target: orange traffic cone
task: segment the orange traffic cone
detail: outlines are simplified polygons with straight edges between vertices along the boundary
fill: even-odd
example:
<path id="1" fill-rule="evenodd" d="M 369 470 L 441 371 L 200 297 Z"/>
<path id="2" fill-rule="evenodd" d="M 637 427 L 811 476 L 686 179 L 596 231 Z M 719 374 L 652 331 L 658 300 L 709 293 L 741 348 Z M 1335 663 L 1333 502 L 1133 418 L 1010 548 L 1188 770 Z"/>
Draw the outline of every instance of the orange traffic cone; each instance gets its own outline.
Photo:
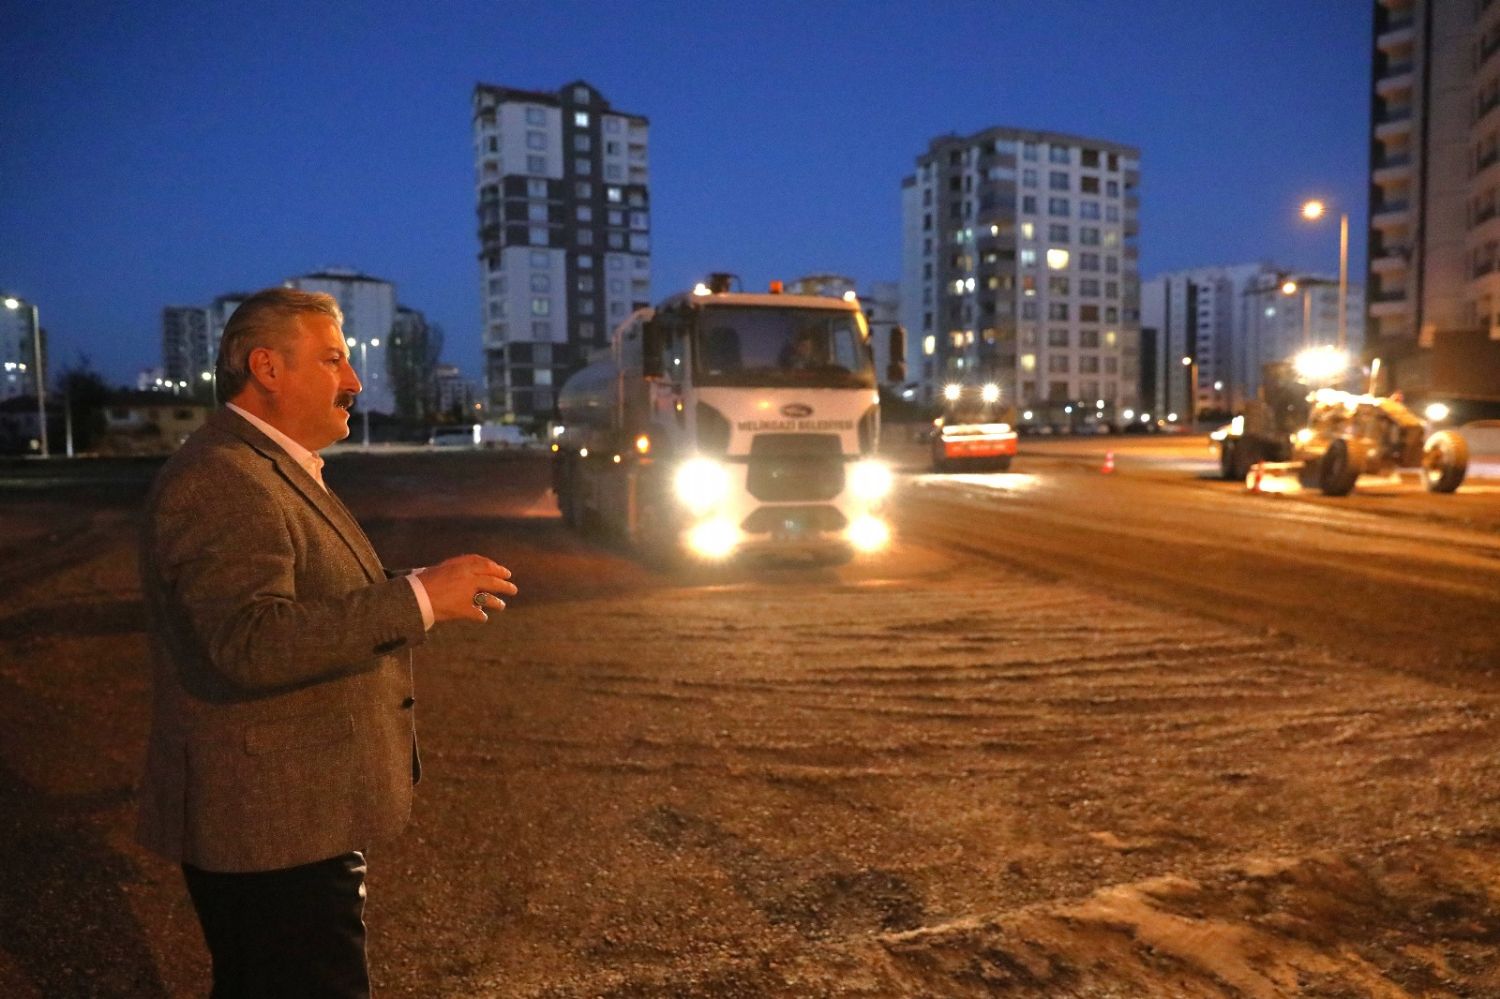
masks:
<path id="1" fill-rule="evenodd" d="M 1249 485 L 1250 492 L 1262 492 L 1263 468 L 1263 462 L 1256 462 L 1253 467 L 1253 471 Z"/>
<path id="2" fill-rule="evenodd" d="M 1100 470 L 1102 474 L 1110 474 L 1114 472 L 1115 466 L 1114 452 L 1111 450 L 1106 452 L 1105 460 Z"/>

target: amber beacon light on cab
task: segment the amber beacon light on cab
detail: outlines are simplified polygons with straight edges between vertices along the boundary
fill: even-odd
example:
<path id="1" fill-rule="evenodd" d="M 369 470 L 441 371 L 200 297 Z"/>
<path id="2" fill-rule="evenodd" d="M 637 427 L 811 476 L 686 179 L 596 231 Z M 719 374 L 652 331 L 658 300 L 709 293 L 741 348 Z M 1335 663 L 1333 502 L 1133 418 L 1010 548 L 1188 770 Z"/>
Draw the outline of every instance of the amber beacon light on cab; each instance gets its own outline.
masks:
<path id="1" fill-rule="evenodd" d="M 782 294 L 779 281 L 765 293 L 743 293 L 731 275 L 716 274 L 692 290 L 636 312 L 614 330 L 610 345 L 567 381 L 559 395 L 560 426 L 554 429 L 554 490 L 565 521 L 576 529 L 620 536 L 647 556 L 673 558 L 681 554 L 711 560 L 740 556 L 805 557 L 837 562 L 888 546 L 891 534 L 883 507 L 892 487 L 891 469 L 876 457 L 880 426 L 879 398 L 868 328 L 855 294 L 833 297 Z M 900 331 L 894 331 L 891 357 L 903 357 Z M 899 361 L 890 374 L 899 380 Z"/>

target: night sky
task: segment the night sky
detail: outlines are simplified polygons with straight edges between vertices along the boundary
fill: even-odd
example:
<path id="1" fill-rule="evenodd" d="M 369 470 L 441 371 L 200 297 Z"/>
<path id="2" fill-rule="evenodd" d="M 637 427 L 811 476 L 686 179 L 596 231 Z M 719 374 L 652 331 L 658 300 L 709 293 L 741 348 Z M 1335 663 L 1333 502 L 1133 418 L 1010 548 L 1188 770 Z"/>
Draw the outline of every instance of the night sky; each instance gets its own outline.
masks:
<path id="1" fill-rule="evenodd" d="M 52 339 L 53 371 L 86 355 L 108 380 L 124 383 L 160 361 L 160 309 L 167 304 L 208 304 L 216 294 L 258 288 L 326 266 L 348 266 L 395 282 L 399 300 L 445 328 L 444 358 L 478 378 L 480 345 L 470 101 L 476 81 L 550 92 L 578 78 L 596 85 L 615 108 L 650 118 L 654 299 L 681 289 L 713 269 L 738 272 L 749 288 L 819 270 L 845 273 L 865 284 L 900 278 L 900 183 L 933 136 L 1001 125 L 1066 132 L 1132 144 L 1142 149 L 1141 277 L 1183 267 L 1264 260 L 1332 273 L 1337 267 L 1337 220 L 1309 225 L 1296 215 L 1301 199 L 1318 194 L 1351 213 L 1351 280 L 1363 278 L 1372 14 L 1369 0 L 1073 0 L 1067 2 L 449 3 L 49 3 L 7 4 L 0 44 L 0 290 L 35 301 Z"/>

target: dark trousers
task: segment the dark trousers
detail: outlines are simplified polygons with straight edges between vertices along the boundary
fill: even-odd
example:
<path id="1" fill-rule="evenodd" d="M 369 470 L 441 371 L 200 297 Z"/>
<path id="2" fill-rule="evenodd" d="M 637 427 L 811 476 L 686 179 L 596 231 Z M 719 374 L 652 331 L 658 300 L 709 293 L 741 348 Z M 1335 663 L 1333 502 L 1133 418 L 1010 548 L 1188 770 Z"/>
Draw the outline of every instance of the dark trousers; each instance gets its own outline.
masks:
<path id="1" fill-rule="evenodd" d="M 184 863 L 184 877 L 213 960 L 213 999 L 264 999 L 290 997 L 364 999 L 370 995 L 363 922 L 365 861 L 361 852 L 286 869 L 246 873 L 208 872 Z"/>

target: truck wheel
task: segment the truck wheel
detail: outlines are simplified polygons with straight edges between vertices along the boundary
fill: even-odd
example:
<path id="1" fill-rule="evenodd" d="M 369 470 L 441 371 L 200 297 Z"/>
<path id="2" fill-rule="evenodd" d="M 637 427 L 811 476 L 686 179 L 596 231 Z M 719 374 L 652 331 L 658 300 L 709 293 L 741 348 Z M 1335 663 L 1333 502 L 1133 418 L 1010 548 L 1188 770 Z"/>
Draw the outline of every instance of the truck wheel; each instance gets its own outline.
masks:
<path id="1" fill-rule="evenodd" d="M 1260 443 L 1255 439 L 1246 437 L 1238 439 L 1234 454 L 1231 479 L 1244 484 L 1254 466 L 1265 459 Z"/>
<path id="2" fill-rule="evenodd" d="M 1468 448 L 1465 439 L 1455 431 L 1445 430 L 1433 434 L 1424 444 L 1421 473 L 1423 485 L 1427 491 L 1439 493 L 1452 493 L 1459 487 L 1465 477 L 1468 465 Z"/>
<path id="3" fill-rule="evenodd" d="M 1237 464 L 1238 440 L 1230 438 L 1226 438 L 1220 442 L 1220 473 L 1222 479 L 1231 481 L 1244 477 L 1235 475 Z"/>
<path id="4" fill-rule="evenodd" d="M 1345 496 L 1351 492 L 1360 473 L 1360 469 L 1350 450 L 1348 443 L 1344 438 L 1332 441 L 1319 464 L 1319 487 L 1324 495 L 1333 496 Z"/>

